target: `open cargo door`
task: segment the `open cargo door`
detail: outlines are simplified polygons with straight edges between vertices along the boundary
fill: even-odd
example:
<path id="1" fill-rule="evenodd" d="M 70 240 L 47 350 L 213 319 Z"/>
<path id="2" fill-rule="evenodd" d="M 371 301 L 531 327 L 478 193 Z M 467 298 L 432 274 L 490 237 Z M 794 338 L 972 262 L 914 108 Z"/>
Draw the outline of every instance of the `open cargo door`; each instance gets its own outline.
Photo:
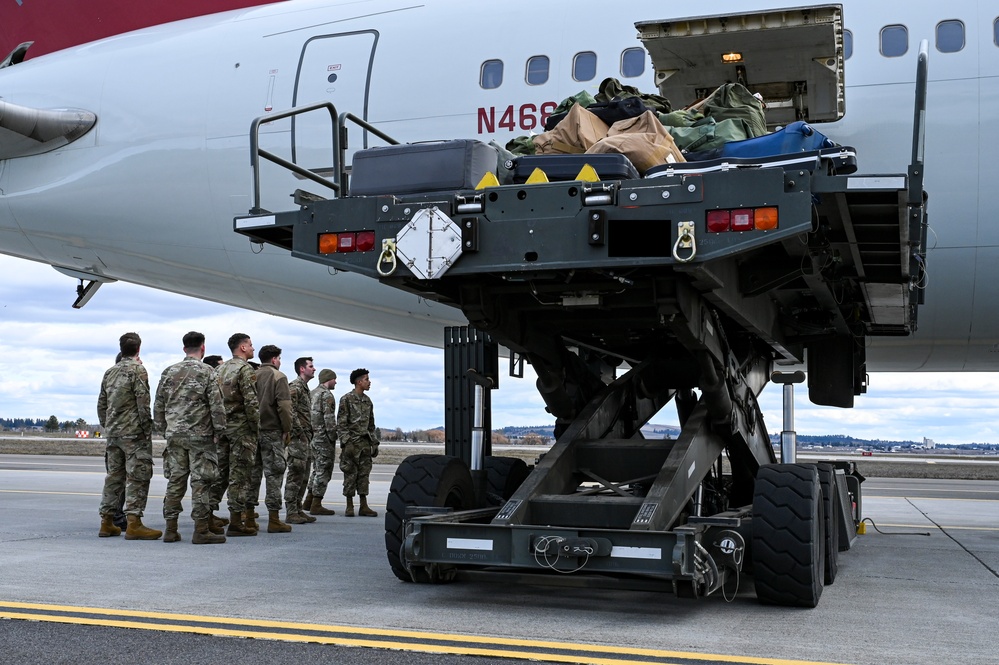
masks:
<path id="1" fill-rule="evenodd" d="M 743 83 L 751 92 L 761 94 L 767 107 L 767 123 L 772 126 L 803 120 L 809 122 L 828 122 L 840 119 L 845 113 L 844 55 L 842 9 L 840 5 L 819 6 L 635 23 L 640 37 L 651 56 L 660 92 L 672 101 L 675 107 L 686 106 L 706 96 L 720 85 L 731 82 Z"/>

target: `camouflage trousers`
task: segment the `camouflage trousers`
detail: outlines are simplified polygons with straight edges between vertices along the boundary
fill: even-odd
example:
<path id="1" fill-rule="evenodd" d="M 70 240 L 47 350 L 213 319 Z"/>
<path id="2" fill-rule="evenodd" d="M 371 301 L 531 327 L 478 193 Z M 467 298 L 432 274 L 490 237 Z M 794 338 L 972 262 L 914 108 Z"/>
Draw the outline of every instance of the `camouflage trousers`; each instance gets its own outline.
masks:
<path id="1" fill-rule="evenodd" d="M 242 428 L 234 431 L 227 431 L 226 437 L 229 455 L 228 507 L 231 512 L 242 512 L 252 507 L 253 503 L 249 494 L 253 466 L 257 451 L 257 437 L 251 430 Z"/>
<path id="2" fill-rule="evenodd" d="M 217 449 L 213 437 L 200 437 L 170 436 L 164 454 L 164 459 L 169 461 L 170 473 L 163 503 L 163 515 L 165 519 L 176 519 L 183 510 L 182 503 L 189 479 L 192 492 L 192 505 L 191 516 L 196 521 L 208 519 L 211 513 L 210 491 L 218 475 Z"/>
<path id="3" fill-rule="evenodd" d="M 229 482 L 230 455 L 229 448 L 230 448 L 227 436 L 221 436 L 216 442 L 216 454 L 218 462 L 218 471 L 217 476 L 210 489 L 210 507 L 212 512 L 217 511 L 220 507 L 223 494 L 226 492 Z"/>
<path id="4" fill-rule="evenodd" d="M 343 473 L 343 496 L 348 497 L 353 497 L 355 493 L 365 496 L 369 493 L 369 478 L 372 467 L 371 446 L 367 440 L 363 440 L 346 443 L 341 440 L 341 455 L 339 467 Z"/>
<path id="5" fill-rule="evenodd" d="M 282 506 L 282 485 L 287 465 L 285 447 L 280 430 L 260 430 L 258 438 L 258 446 L 262 476 L 266 486 L 265 491 L 265 504 L 268 510 L 280 510 Z M 255 506 L 259 491 L 260 482 L 258 479 L 255 490 L 251 488 L 251 498 Z"/>
<path id="6" fill-rule="evenodd" d="M 313 441 L 311 445 L 314 459 L 314 467 L 310 482 L 312 492 L 315 497 L 324 497 L 333 472 L 335 460 L 335 443 Z"/>
<path id="7" fill-rule="evenodd" d="M 142 516 L 147 502 L 149 486 L 153 473 L 152 439 L 131 439 L 112 437 L 107 440 L 106 455 L 106 464 L 107 470 L 99 512 L 103 516 L 113 516 L 118 507 L 118 497 L 123 487 L 125 492 L 125 501 L 124 512 L 128 515 Z"/>
<path id="8" fill-rule="evenodd" d="M 286 450 L 287 465 L 287 474 L 285 482 L 284 499 L 286 506 L 298 505 L 304 495 L 304 490 L 308 483 L 308 466 L 309 460 L 308 439 L 293 436 Z"/>

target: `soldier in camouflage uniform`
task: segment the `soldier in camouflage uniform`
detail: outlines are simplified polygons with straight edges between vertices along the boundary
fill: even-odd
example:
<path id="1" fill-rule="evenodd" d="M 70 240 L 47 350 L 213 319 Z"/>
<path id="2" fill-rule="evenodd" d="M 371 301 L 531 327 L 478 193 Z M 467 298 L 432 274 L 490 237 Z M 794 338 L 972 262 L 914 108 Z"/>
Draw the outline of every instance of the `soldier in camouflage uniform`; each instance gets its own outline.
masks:
<path id="1" fill-rule="evenodd" d="M 337 437 L 336 404 L 332 391 L 336 384 L 336 374 L 332 370 L 324 369 L 319 373 L 319 385 L 313 394 L 311 408 L 312 428 L 314 432 L 311 445 L 314 462 L 314 468 L 310 484 L 312 496 L 310 511 L 312 515 L 334 515 L 336 511 L 323 507 L 322 502 L 332 475 L 335 459 L 335 448 Z"/>
<path id="2" fill-rule="evenodd" d="M 376 433 L 372 402 L 364 393 L 371 388 L 368 370 L 360 368 L 351 372 L 350 379 L 355 388 L 340 398 L 337 420 L 337 430 L 341 444 L 340 468 L 344 475 L 343 493 L 347 504 L 345 515 L 349 517 L 354 516 L 353 496 L 356 491 L 360 498 L 360 507 L 357 513 L 362 516 L 378 516 L 369 506 L 366 501 L 369 488 L 369 477 L 372 466 L 372 459 L 377 456 L 379 443 Z"/>
<path id="3" fill-rule="evenodd" d="M 252 467 L 256 456 L 259 422 L 259 408 L 255 380 L 255 372 L 248 362 L 254 355 L 254 348 L 249 335 L 237 333 L 229 338 L 228 345 L 233 354 L 232 358 L 221 365 L 217 370 L 217 378 L 221 389 L 226 420 L 225 442 L 219 449 L 228 448 L 229 474 L 227 489 L 230 520 L 226 536 L 256 536 L 257 529 L 248 495 Z M 216 488 L 213 495 L 213 502 L 220 500 L 221 491 Z"/>
<path id="4" fill-rule="evenodd" d="M 307 384 L 315 374 L 313 359 L 309 357 L 302 357 L 295 360 L 296 379 L 290 382 L 289 388 L 292 404 L 292 424 L 291 439 L 287 449 L 287 470 L 284 495 L 286 510 L 286 522 L 290 524 L 302 524 L 316 521 L 314 517 L 304 514 L 301 501 L 308 484 L 311 465 L 310 443 L 312 436 L 310 391 Z"/>
<path id="5" fill-rule="evenodd" d="M 176 542 L 181 540 L 177 525 L 189 477 L 192 491 L 192 518 L 196 522 L 192 544 L 219 544 L 225 542 L 222 525 L 212 523 L 210 489 L 218 477 L 217 440 L 225 435 L 226 423 L 221 392 L 213 370 L 202 361 L 205 351 L 205 335 L 192 330 L 183 337 L 185 359 L 163 370 L 157 390 L 153 411 L 155 427 L 166 435 L 167 444 L 164 456 L 171 469 L 163 505 L 163 514 L 167 524 L 163 542 Z"/>
<path id="6" fill-rule="evenodd" d="M 290 525 L 280 520 L 280 510 L 282 503 L 282 484 L 287 464 L 286 449 L 290 442 L 292 425 L 292 407 L 288 379 L 280 370 L 281 360 L 281 349 L 273 345 L 263 346 L 259 354 L 261 365 L 257 371 L 256 378 L 260 409 L 258 445 L 266 487 L 265 500 L 269 515 L 267 533 L 284 533 L 293 530 Z"/>
<path id="7" fill-rule="evenodd" d="M 122 530 L 112 523 L 121 486 L 125 486 L 126 497 L 125 510 L 127 522 L 125 539 L 156 540 L 162 535 L 161 531 L 147 528 L 141 520 L 146 504 L 153 467 L 152 455 L 150 397 L 147 372 L 138 359 L 142 339 L 135 333 L 125 333 L 119 340 L 122 360 L 106 371 L 103 377 L 97 407 L 99 421 L 107 438 L 106 450 L 107 472 L 99 511 L 102 519 L 99 537 L 119 536 Z"/>

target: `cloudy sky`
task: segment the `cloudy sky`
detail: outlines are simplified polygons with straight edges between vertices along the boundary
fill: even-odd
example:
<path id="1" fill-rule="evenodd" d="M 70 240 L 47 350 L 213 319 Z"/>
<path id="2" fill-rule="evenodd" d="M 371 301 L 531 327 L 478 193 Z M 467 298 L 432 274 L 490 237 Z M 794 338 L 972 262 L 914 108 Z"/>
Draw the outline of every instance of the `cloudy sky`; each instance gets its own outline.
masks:
<path id="1" fill-rule="evenodd" d="M 292 379 L 294 358 L 311 354 L 318 368 L 332 367 L 342 379 L 334 392 L 339 396 L 350 386 L 346 376 L 359 364 L 370 370 L 378 425 L 410 431 L 443 425 L 442 351 L 307 324 L 123 283 L 105 284 L 82 310 L 71 309 L 77 282 L 44 265 L 0 255 L 0 345 L 7 358 L 0 387 L 0 417 L 25 417 L 96 421 L 96 400 L 103 371 L 113 362 L 121 332 L 137 331 L 143 339 L 142 357 L 154 386 L 162 369 L 183 357 L 181 337 L 191 329 L 206 333 L 208 352 L 229 357 L 225 341 L 236 330 L 250 334 L 257 348 L 274 343 L 283 349 L 284 370 Z M 869 393 L 857 399 L 857 407 L 851 410 L 812 406 L 799 388 L 796 404 L 796 430 L 801 434 L 844 434 L 866 439 L 919 440 L 926 436 L 940 443 L 999 442 L 999 374 L 871 374 Z M 550 420 L 529 376 L 521 380 L 501 376 L 501 388 L 493 394 L 493 426 L 548 424 Z M 760 398 L 769 432 L 780 432 L 782 425 L 780 386 L 769 386 Z M 671 404 L 653 422 L 670 426 L 677 423 Z"/>

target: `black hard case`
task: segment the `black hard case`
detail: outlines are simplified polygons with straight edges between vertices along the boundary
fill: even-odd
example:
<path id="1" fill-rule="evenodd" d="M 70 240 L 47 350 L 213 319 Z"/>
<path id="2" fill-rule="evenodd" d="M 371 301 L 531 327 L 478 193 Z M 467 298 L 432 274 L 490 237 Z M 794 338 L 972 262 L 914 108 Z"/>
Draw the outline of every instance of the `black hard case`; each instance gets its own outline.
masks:
<path id="1" fill-rule="evenodd" d="M 351 170 L 350 195 L 365 196 L 396 194 L 409 194 L 474 188 L 487 172 L 496 174 L 498 154 L 494 147 L 476 140 L 464 139 L 429 143 L 403 144 L 365 149 L 355 153 Z"/>
<path id="2" fill-rule="evenodd" d="M 567 154 L 522 156 L 513 160 L 512 170 L 514 182 L 518 184 L 524 183 L 535 169 L 539 168 L 544 171 L 549 181 L 568 181 L 575 180 L 583 166 L 588 164 L 595 169 L 601 180 L 618 180 L 639 179 L 640 175 L 634 166 L 626 156 L 621 154 L 604 153 L 600 154 L 581 154 L 573 155 Z"/>

